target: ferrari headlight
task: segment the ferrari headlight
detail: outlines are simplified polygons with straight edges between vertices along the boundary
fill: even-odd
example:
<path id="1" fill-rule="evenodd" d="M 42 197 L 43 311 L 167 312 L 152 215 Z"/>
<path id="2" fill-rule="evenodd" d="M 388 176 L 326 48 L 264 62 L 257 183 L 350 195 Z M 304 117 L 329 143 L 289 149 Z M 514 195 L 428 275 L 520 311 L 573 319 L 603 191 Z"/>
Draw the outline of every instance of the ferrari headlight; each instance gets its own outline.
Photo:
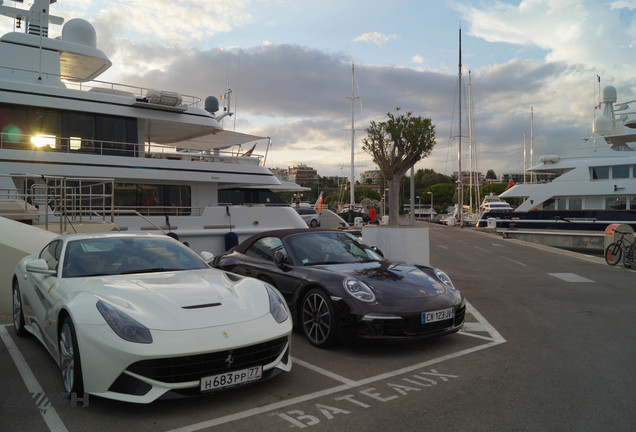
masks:
<path id="1" fill-rule="evenodd" d="M 287 311 L 283 301 L 278 294 L 273 288 L 268 285 L 265 285 L 268 293 L 270 308 L 270 312 L 275 320 L 279 323 L 281 323 L 288 319 Z"/>
<path id="2" fill-rule="evenodd" d="M 441 281 L 446 285 L 451 288 L 455 289 L 455 288 L 449 276 L 441 270 L 439 269 L 435 269 L 435 273 L 438 279 Z"/>
<path id="3" fill-rule="evenodd" d="M 372 290 L 363 282 L 354 278 L 348 277 L 343 280 L 343 285 L 345 289 L 350 295 L 359 300 L 365 302 L 369 303 L 375 301 L 375 296 Z"/>
<path id="4" fill-rule="evenodd" d="M 123 312 L 104 302 L 99 300 L 96 305 L 99 311 L 109 326 L 118 336 L 127 341 L 138 343 L 150 344 L 153 340 L 149 329 L 144 326 L 134 319 Z"/>

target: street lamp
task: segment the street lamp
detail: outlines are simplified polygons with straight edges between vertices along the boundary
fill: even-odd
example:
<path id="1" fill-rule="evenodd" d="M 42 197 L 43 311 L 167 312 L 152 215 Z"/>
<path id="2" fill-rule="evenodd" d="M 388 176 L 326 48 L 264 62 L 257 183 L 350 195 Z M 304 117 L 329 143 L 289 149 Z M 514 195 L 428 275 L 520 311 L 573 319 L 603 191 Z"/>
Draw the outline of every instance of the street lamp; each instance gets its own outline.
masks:
<path id="1" fill-rule="evenodd" d="M 426 193 L 430 195 L 431 202 L 430 217 L 430 223 L 432 223 L 433 213 L 433 192 L 430 191 Z"/>
<path id="2" fill-rule="evenodd" d="M 418 208 L 417 206 L 418 213 L 417 211 L 418 215 L 421 215 L 421 211 L 420 213 L 421 207 L 421 196 L 418 196 L 417 198 L 418 202 Z"/>

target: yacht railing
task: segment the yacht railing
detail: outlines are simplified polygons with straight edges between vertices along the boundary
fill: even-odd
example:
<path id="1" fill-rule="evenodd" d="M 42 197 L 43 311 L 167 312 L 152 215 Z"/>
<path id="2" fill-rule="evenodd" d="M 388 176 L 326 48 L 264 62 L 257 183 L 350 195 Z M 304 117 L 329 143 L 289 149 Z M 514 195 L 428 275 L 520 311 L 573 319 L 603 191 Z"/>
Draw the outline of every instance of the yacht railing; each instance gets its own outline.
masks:
<path id="1" fill-rule="evenodd" d="M 75 77 L 71 75 L 66 75 L 50 73 L 35 70 L 3 66 L 0 66 L 0 72 L 4 75 L 14 76 L 19 79 L 24 77 L 25 74 L 30 74 L 38 77 L 43 80 L 54 79 L 59 80 L 62 84 L 68 88 L 75 89 L 82 91 L 91 91 L 98 92 L 103 89 L 107 94 L 126 95 L 140 99 L 145 98 L 150 89 L 142 87 L 123 84 L 105 81 L 93 80 L 85 82 L 81 82 L 81 78 Z M 201 103 L 201 98 L 189 95 L 179 94 L 182 99 L 182 105 L 198 107 Z"/>
<path id="2" fill-rule="evenodd" d="M 2 175 L 2 177 L 9 177 L 19 181 L 23 189 L 0 189 L 0 200 L 13 200 L 11 209 L 0 215 L 11 219 L 36 221 L 44 225 L 45 229 L 50 230 L 54 225 L 59 224 L 59 232 L 66 232 L 73 224 L 94 223 L 114 223 L 114 201 L 113 197 L 114 179 L 96 178 L 66 178 L 62 177 L 24 174 L 25 175 Z"/>
<path id="3" fill-rule="evenodd" d="M 75 154 L 88 154 L 133 157 L 143 157 L 148 158 L 223 163 L 260 165 L 265 156 L 245 152 L 237 147 L 231 151 L 188 149 L 153 143 L 148 143 L 144 145 L 143 151 L 140 150 L 140 144 L 127 142 L 77 138 L 60 137 L 49 135 L 42 135 L 35 137 L 31 135 L 2 132 L 0 136 L 0 149 L 27 150 L 33 150 Z"/>

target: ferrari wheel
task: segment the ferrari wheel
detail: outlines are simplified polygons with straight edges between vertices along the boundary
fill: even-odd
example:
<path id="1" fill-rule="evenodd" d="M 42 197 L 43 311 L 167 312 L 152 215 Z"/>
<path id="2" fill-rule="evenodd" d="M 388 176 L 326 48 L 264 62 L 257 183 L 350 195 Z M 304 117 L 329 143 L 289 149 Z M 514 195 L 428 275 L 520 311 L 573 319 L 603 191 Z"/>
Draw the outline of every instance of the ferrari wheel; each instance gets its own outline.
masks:
<path id="1" fill-rule="evenodd" d="M 310 223 L 310 227 L 312 228 L 316 228 L 318 225 L 318 221 L 316 219 L 312 219 Z"/>
<path id="2" fill-rule="evenodd" d="M 28 333 L 25 328 L 24 314 L 23 313 L 21 296 L 20 295 L 19 286 L 17 280 L 13 280 L 13 321 L 15 329 L 16 335 L 21 337 L 25 337 Z"/>
<path id="3" fill-rule="evenodd" d="M 316 289 L 311 289 L 305 296 L 302 303 L 302 311 L 301 316 L 303 332 L 310 342 L 317 347 L 326 348 L 335 344 L 338 339 L 338 322 L 334 306 L 331 300 L 323 291 Z"/>
<path id="4" fill-rule="evenodd" d="M 66 392 L 80 394 L 84 393 L 80 357 L 75 329 L 72 321 L 70 317 L 66 317 L 63 322 L 62 326 L 59 333 L 60 359 L 60 367 L 63 384 Z"/>

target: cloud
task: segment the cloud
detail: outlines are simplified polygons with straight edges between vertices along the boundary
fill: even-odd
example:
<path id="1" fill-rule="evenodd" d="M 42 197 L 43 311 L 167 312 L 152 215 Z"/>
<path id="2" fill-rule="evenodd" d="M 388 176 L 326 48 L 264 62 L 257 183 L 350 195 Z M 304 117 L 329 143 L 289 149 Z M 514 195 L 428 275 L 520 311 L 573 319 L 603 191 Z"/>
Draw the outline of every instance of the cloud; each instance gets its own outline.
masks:
<path id="1" fill-rule="evenodd" d="M 398 39 L 400 37 L 396 34 L 386 35 L 382 33 L 376 32 L 372 32 L 368 33 L 365 33 L 361 35 L 354 38 L 354 42 L 367 42 L 372 43 L 380 47 L 389 41 L 394 39 Z"/>

